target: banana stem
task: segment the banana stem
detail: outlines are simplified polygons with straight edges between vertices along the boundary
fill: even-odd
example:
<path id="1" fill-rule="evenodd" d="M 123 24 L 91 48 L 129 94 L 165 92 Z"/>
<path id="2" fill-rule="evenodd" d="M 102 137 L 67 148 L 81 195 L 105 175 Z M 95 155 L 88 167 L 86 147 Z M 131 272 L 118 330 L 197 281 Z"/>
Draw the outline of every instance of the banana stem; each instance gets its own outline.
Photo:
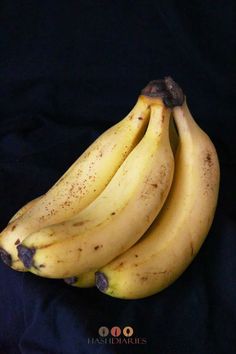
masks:
<path id="1" fill-rule="evenodd" d="M 146 87 L 141 91 L 141 94 L 150 98 L 156 98 L 158 97 L 162 99 L 166 107 L 171 108 L 178 106 L 182 106 L 182 105 L 184 101 L 184 95 L 182 90 L 178 84 L 169 76 L 167 77 L 166 77 L 162 80 L 156 80 L 150 81 Z"/>

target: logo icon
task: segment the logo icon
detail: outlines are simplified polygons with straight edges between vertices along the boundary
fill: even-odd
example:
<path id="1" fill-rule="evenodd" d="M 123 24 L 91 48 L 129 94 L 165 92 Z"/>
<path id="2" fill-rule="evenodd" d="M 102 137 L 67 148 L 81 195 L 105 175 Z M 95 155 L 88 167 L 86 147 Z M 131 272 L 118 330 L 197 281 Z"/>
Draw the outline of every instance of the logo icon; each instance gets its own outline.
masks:
<path id="1" fill-rule="evenodd" d="M 107 337 L 109 333 L 109 329 L 107 327 L 103 326 L 101 326 L 98 331 L 99 335 L 102 337 Z"/>
<path id="2" fill-rule="evenodd" d="M 125 328 L 124 326 L 123 333 L 125 337 L 131 337 L 132 336 L 134 331 L 132 327 L 128 326 L 126 326 Z"/>
<path id="3" fill-rule="evenodd" d="M 111 328 L 111 332 L 110 330 L 112 336 L 115 337 L 116 337 L 120 336 L 121 332 L 121 331 L 120 327 L 116 326 L 115 326 Z"/>

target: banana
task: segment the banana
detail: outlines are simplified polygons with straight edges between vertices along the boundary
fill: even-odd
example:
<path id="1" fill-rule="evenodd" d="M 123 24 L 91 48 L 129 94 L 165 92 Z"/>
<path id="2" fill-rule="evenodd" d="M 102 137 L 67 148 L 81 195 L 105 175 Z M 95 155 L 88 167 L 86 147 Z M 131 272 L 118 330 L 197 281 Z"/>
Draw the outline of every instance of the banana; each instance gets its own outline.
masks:
<path id="1" fill-rule="evenodd" d="M 31 207 L 37 203 L 37 201 L 43 196 L 40 196 L 28 202 L 15 213 L 12 217 L 9 222 L 9 224 L 17 219 L 27 212 Z"/>
<path id="2" fill-rule="evenodd" d="M 109 182 L 114 174 L 128 155 L 143 136 L 149 120 L 149 114 L 148 103 L 141 94 L 135 105 L 129 114 L 125 118 L 102 134 L 74 163 L 52 188 L 44 195 L 27 211 L 8 225 L 1 233 L 0 242 L 0 256 L 4 262 L 16 270 L 25 270 L 25 268 L 17 256 L 16 245 L 23 241 L 26 236 L 48 225 L 55 224 L 74 216 L 81 210 L 90 204 L 101 192 Z"/>
<path id="3" fill-rule="evenodd" d="M 95 271 L 89 271 L 89 272 L 81 274 L 81 275 L 68 278 L 65 278 L 64 281 L 68 284 L 75 287 L 82 288 L 87 288 L 94 287 L 95 285 Z"/>
<path id="4" fill-rule="evenodd" d="M 18 256 L 29 270 L 38 275 L 51 278 L 66 278 L 82 274 L 101 267 L 132 246 L 144 233 L 153 221 L 160 210 L 169 192 L 172 181 L 174 168 L 174 159 L 169 140 L 169 124 L 170 110 L 164 104 L 162 98 L 144 96 L 150 108 L 150 118 L 147 130 L 143 138 L 131 152 L 118 170 L 102 193 L 87 207 L 70 220 L 59 224 L 50 226 L 28 236 L 18 247 Z"/>
<path id="5" fill-rule="evenodd" d="M 166 202 L 162 210 L 142 239 L 126 252 L 99 270 L 96 274 L 96 286 L 104 293 L 111 296 L 126 299 L 134 299 L 143 298 L 159 292 L 174 282 L 185 270 L 196 256 L 210 229 L 214 216 L 217 203 L 220 177 L 220 168 L 216 150 L 208 135 L 202 130 L 193 118 L 185 100 L 183 104 L 172 109 L 179 135 L 179 144 L 176 156 L 173 184 Z M 176 90 L 180 89 L 169 77 L 166 83 Z"/>
<path id="6" fill-rule="evenodd" d="M 66 283 L 75 287 L 83 288 L 94 287 L 95 285 L 95 277 L 96 269 L 95 271 L 91 271 L 80 275 L 68 278 L 63 279 Z M 174 155 L 175 155 L 177 149 L 178 143 L 178 133 L 175 126 L 173 118 L 173 114 L 171 114 L 169 128 L 169 135 L 171 147 Z"/>

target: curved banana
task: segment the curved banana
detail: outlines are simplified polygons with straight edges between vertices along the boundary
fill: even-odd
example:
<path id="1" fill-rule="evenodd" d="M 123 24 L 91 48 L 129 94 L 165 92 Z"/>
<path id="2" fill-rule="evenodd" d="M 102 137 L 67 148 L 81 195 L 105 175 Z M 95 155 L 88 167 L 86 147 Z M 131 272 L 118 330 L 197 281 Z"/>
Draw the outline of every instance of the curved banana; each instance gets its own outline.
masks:
<path id="1" fill-rule="evenodd" d="M 80 275 L 68 278 L 65 278 L 64 281 L 68 284 L 76 287 L 83 288 L 94 287 L 95 285 L 95 277 L 96 269 L 95 271 L 91 271 Z M 173 113 L 170 118 L 169 131 L 169 135 L 171 147 L 174 155 L 175 155 L 177 149 L 178 143 L 178 133 L 176 130 L 175 123 L 174 125 Z"/>
<path id="2" fill-rule="evenodd" d="M 28 202 L 19 209 L 12 217 L 9 222 L 9 224 L 11 223 L 20 217 L 24 214 L 31 208 L 32 208 L 34 204 L 35 205 L 40 198 L 42 198 L 42 196 L 40 196 Z"/>
<path id="3" fill-rule="evenodd" d="M 81 275 L 68 278 L 65 278 L 64 281 L 68 284 L 75 287 L 82 288 L 87 288 L 94 287 L 95 285 L 95 271 L 89 271 L 89 272 L 81 274 Z"/>
<path id="4" fill-rule="evenodd" d="M 160 98 L 147 98 L 146 100 L 150 106 L 150 118 L 147 130 L 144 136 L 137 146 L 131 152 L 102 193 L 86 208 L 75 217 L 63 223 L 50 226 L 30 235 L 17 247 L 19 257 L 32 272 L 41 276 L 56 278 L 64 278 L 82 274 L 102 266 L 129 248 L 140 238 L 150 225 L 160 210 L 168 194 L 172 180 L 174 168 L 174 160 L 169 139 L 169 123 L 170 111 Z"/>
<path id="5" fill-rule="evenodd" d="M 16 245 L 20 243 L 28 235 L 40 229 L 49 225 L 61 222 L 75 215 L 81 210 L 91 203 L 101 192 L 109 182 L 114 174 L 133 148 L 139 141 L 143 135 L 148 123 L 149 117 L 149 113 L 148 104 L 143 95 L 140 95 L 137 102 L 132 110 L 125 118 L 102 134 L 75 162 L 51 189 L 44 195 L 27 211 L 19 218 L 10 223 L 2 232 L 0 238 L 0 256 L 5 263 L 17 270 L 25 270 L 25 268 L 17 257 Z"/>
<path id="6" fill-rule="evenodd" d="M 96 286 L 104 293 L 114 297 L 129 299 L 143 298 L 159 292 L 175 281 L 190 264 L 198 252 L 211 226 L 217 203 L 220 175 L 220 169 L 217 154 L 214 146 L 207 134 L 203 132 L 194 120 L 185 102 L 182 106 L 173 108 L 174 118 L 177 126 L 180 139 L 175 162 L 175 173 L 172 188 L 165 204 L 161 212 L 145 235 L 143 239 L 122 255 L 96 272 Z"/>

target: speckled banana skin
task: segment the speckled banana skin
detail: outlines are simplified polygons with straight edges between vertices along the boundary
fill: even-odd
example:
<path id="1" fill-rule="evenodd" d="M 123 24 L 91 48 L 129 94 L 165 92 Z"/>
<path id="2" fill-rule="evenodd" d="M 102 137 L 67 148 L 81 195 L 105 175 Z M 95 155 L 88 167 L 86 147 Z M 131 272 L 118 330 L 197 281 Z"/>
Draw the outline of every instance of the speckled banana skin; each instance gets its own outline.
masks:
<path id="1" fill-rule="evenodd" d="M 214 145 L 206 133 L 197 125 L 192 116 L 186 102 L 182 105 L 173 109 L 174 118 L 178 129 L 180 141 L 175 159 L 175 173 L 172 188 L 162 211 L 144 236 L 144 238 L 122 255 L 96 272 L 96 280 L 98 288 L 106 294 L 114 297 L 126 299 L 134 299 L 143 298 L 159 292 L 167 287 L 177 279 L 185 270 L 196 256 L 208 233 L 212 223 L 217 203 L 220 177 L 220 169 L 217 155 Z"/>
<path id="2" fill-rule="evenodd" d="M 174 169 L 174 159 L 169 140 L 169 127 L 170 109 L 166 108 L 161 99 L 146 98 L 150 108 L 150 119 L 146 133 L 140 142 L 130 153 L 104 190 L 88 207 L 84 209 L 73 218 L 65 222 L 45 228 L 28 236 L 18 248 L 20 253 L 21 259 L 25 259 L 25 263 L 33 273 L 46 277 L 57 278 L 64 278 L 88 272 L 104 265 L 131 247 L 145 232 L 161 209 L 169 192 L 172 181 Z"/>
<path id="3" fill-rule="evenodd" d="M 124 160 L 140 140 L 145 132 L 149 119 L 149 113 L 148 104 L 143 96 L 140 95 L 137 102 L 132 110 L 125 118 L 102 134 L 75 162 L 51 189 L 21 215 L 14 219 L 2 232 L 0 238 L 1 257 L 8 265 L 17 270 L 25 270 L 25 268 L 17 256 L 16 246 L 22 242 L 26 236 L 41 229 L 49 225 L 61 222 L 69 218 L 74 216 L 81 210 L 87 206 L 102 192 Z"/>

